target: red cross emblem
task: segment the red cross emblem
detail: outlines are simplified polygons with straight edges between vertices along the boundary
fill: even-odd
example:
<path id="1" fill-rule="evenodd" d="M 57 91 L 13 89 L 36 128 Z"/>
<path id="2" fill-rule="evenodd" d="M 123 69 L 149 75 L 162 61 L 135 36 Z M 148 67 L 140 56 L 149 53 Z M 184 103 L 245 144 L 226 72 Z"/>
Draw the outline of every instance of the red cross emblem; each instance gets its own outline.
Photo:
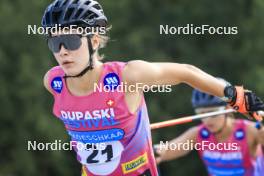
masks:
<path id="1" fill-rule="evenodd" d="M 112 107 L 114 105 L 114 101 L 110 99 L 111 100 L 109 100 L 106 102 L 108 106 Z"/>

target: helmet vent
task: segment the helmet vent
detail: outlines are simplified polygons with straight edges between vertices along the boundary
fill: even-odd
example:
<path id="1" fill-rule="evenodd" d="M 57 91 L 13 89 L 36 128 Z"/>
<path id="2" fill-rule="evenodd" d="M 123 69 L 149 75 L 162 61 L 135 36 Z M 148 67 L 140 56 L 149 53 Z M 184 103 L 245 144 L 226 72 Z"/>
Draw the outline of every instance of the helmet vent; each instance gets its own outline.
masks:
<path id="1" fill-rule="evenodd" d="M 79 1 L 80 0 L 75 0 L 71 3 L 73 4 L 77 4 Z"/>
<path id="2" fill-rule="evenodd" d="M 73 8 L 69 8 L 65 16 L 64 20 L 67 21 L 68 21 L 72 14 L 74 10 Z"/>
<path id="3" fill-rule="evenodd" d="M 56 12 L 55 10 L 52 15 L 54 20 L 53 24 L 54 23 L 58 23 L 59 19 L 61 15 L 61 11 Z"/>
<path id="4" fill-rule="evenodd" d="M 83 15 L 84 18 L 88 20 L 92 19 L 99 16 L 97 16 L 97 15 L 89 10 Z"/>
<path id="5" fill-rule="evenodd" d="M 63 6 L 67 4 L 68 0 L 65 0 L 63 4 L 61 5 Z"/>
<path id="6" fill-rule="evenodd" d="M 102 9 L 100 5 L 98 4 L 97 4 L 93 6 L 95 9 L 100 10 Z"/>
<path id="7" fill-rule="evenodd" d="M 84 4 L 88 6 L 91 2 L 92 1 L 88 1 L 84 3 Z"/>
<path id="8" fill-rule="evenodd" d="M 76 18 L 78 18 L 83 11 L 83 9 L 79 9 L 76 14 L 75 17 Z"/>
<path id="9" fill-rule="evenodd" d="M 91 19 L 97 18 L 98 16 L 98 15 L 93 13 L 91 14 L 90 14 L 88 18 Z"/>
<path id="10" fill-rule="evenodd" d="M 87 18 L 90 14 L 91 16 L 91 13 L 88 9 L 88 12 L 87 10 L 83 16 L 85 18 Z"/>
<path id="11" fill-rule="evenodd" d="M 211 94 L 209 97 L 210 100 L 213 100 L 214 98 L 213 94 L 212 96 Z"/>
<path id="12" fill-rule="evenodd" d="M 199 101 L 200 97 L 199 99 L 199 94 L 196 93 L 195 96 L 195 100 L 198 101 Z"/>
<path id="13" fill-rule="evenodd" d="M 59 7 L 60 1 L 57 1 L 55 5 L 54 4 L 54 8 Z"/>

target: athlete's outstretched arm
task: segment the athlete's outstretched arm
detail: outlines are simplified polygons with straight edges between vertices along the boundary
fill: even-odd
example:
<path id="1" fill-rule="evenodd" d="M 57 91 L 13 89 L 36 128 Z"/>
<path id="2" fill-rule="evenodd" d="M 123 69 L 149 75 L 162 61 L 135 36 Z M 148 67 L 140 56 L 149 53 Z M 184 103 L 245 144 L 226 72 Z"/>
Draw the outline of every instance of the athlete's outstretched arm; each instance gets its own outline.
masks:
<path id="1" fill-rule="evenodd" d="M 181 83 L 185 83 L 195 88 L 207 93 L 220 97 L 226 97 L 229 104 L 237 110 L 242 113 L 248 113 L 252 116 L 259 120 L 261 117 L 254 112 L 264 110 L 264 102 L 251 91 L 244 91 L 243 87 L 235 86 L 228 85 L 222 81 L 208 74 L 194 66 L 186 64 L 170 63 L 153 63 L 137 60 L 136 61 L 132 61 L 127 64 L 123 72 L 124 81 L 125 81 L 129 84 L 133 84 L 140 83 L 146 85 L 175 85 Z"/>
<path id="2" fill-rule="evenodd" d="M 198 132 L 198 127 L 194 127 L 188 130 L 180 136 L 170 141 L 168 145 L 166 147 L 166 142 L 164 145 L 156 144 L 155 146 L 155 150 L 158 155 L 156 158 L 156 161 L 159 165 L 160 162 L 172 160 L 187 155 L 191 151 L 193 150 L 192 146 L 196 143 L 196 136 Z M 187 145 L 188 143 L 188 148 L 186 147 Z M 184 143 L 184 148 L 183 146 Z"/>
<path id="3" fill-rule="evenodd" d="M 194 66 L 186 64 L 170 63 L 152 63 L 144 61 L 137 60 L 129 62 L 128 63 L 124 70 L 123 75 L 125 80 L 130 84 L 141 83 L 147 85 L 175 85 L 181 83 L 185 83 L 191 86 L 200 90 L 220 97 L 224 97 L 224 89 L 226 84 L 210 75 L 206 73 Z"/>

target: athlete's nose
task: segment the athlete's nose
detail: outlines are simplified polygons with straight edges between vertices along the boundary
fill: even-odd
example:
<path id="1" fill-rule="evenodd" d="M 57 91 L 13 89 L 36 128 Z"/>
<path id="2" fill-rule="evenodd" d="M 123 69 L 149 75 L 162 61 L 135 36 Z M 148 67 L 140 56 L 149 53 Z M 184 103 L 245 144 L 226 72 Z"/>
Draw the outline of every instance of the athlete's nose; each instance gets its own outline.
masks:
<path id="1" fill-rule="evenodd" d="M 59 55 L 62 57 L 63 56 L 65 56 L 69 54 L 68 50 L 64 47 L 65 46 L 61 44 L 60 47 Z"/>

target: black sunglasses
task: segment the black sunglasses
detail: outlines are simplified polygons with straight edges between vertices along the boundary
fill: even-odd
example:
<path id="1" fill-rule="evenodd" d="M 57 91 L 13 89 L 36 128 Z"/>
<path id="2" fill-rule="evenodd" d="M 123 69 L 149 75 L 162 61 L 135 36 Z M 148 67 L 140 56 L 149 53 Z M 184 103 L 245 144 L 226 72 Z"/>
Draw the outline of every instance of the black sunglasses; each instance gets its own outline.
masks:
<path id="1" fill-rule="evenodd" d="M 76 34 L 64 34 L 66 35 L 62 35 L 51 37 L 48 38 L 47 41 L 49 49 L 54 53 L 58 53 L 60 50 L 62 45 L 68 50 L 76 50 L 80 47 L 82 43 L 81 39 L 83 36 L 84 35 Z"/>

